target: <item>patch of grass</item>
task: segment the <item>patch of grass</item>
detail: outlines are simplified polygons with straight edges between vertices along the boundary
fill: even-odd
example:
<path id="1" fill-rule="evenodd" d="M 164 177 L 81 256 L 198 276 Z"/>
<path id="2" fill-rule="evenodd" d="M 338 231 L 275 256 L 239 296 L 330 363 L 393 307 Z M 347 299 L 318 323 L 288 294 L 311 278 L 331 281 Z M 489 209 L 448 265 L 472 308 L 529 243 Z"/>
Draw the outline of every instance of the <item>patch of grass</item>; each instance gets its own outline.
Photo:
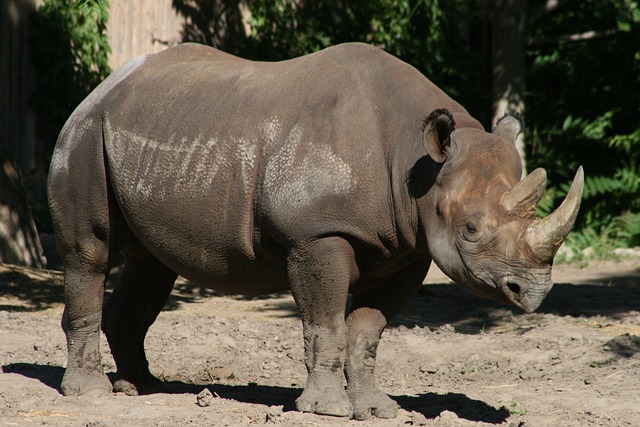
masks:
<path id="1" fill-rule="evenodd" d="M 476 365 L 472 368 L 472 372 L 475 373 L 482 372 L 486 370 L 486 366 L 482 363 L 478 363 L 480 364 Z"/>
<path id="2" fill-rule="evenodd" d="M 526 411 L 522 409 L 517 409 L 517 403 L 514 402 L 513 404 L 512 402 L 509 408 L 509 412 L 512 414 L 522 416 L 526 415 Z"/>
<path id="3" fill-rule="evenodd" d="M 627 212 L 613 218 L 605 225 L 598 228 L 593 227 L 585 228 L 571 232 L 555 258 L 554 263 L 587 265 L 590 260 L 603 260 L 618 261 L 622 258 L 614 250 L 624 248 L 632 248 L 637 245 L 640 240 L 640 214 Z"/>

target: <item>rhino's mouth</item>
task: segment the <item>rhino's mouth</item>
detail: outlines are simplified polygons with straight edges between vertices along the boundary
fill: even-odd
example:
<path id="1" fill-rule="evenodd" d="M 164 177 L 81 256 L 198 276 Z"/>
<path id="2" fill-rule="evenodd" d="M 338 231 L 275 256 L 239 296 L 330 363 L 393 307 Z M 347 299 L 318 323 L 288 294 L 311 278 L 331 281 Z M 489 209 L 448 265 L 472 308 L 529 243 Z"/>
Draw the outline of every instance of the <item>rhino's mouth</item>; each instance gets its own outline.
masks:
<path id="1" fill-rule="evenodd" d="M 533 281 L 516 276 L 508 275 L 501 278 L 498 282 L 499 288 L 504 297 L 512 304 L 517 306 L 527 313 L 531 313 L 539 307 L 553 285 L 550 280 L 538 281 Z"/>
<path id="2" fill-rule="evenodd" d="M 499 265 L 490 270 L 486 266 L 471 261 L 461 254 L 461 259 L 465 268 L 460 276 L 462 280 L 457 282 L 476 296 L 493 299 L 504 304 L 515 305 L 527 313 L 535 311 L 542 302 L 552 286 L 550 268 L 545 268 L 523 265 L 515 267 L 511 265 Z M 495 269 L 501 271 L 500 276 L 491 273 Z"/>
<path id="3" fill-rule="evenodd" d="M 479 297 L 493 299 L 501 303 L 510 305 L 514 303 L 513 294 L 509 294 L 509 290 L 507 287 L 507 293 L 499 283 L 494 280 L 489 276 L 483 277 L 484 275 L 469 274 L 462 283 L 457 282 L 463 287 L 473 294 Z"/>
<path id="4" fill-rule="evenodd" d="M 468 277 L 466 277 L 464 287 L 477 296 L 493 299 L 504 304 L 515 305 L 527 313 L 535 311 L 540 305 L 551 288 L 552 284 L 550 274 L 548 270 L 529 269 L 521 274 L 516 274 L 510 272 L 496 279 L 485 271 L 478 273 L 467 270 Z"/>

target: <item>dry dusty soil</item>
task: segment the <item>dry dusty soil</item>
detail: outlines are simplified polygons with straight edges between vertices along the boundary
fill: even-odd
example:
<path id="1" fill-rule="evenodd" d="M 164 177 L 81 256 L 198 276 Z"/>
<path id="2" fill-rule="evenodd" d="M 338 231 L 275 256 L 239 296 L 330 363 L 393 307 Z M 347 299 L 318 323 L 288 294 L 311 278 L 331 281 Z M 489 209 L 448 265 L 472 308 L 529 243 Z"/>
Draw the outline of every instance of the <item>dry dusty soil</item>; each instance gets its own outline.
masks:
<path id="1" fill-rule="evenodd" d="M 66 360 L 66 343 L 59 323 L 64 304 L 61 272 L 31 270 L 0 264 L 0 426 L 242 426 L 267 424 L 286 426 L 616 426 L 640 426 L 640 258 L 620 262 L 594 263 L 585 268 L 558 265 L 553 275 L 557 284 L 540 309 L 535 314 L 523 314 L 515 309 L 472 296 L 437 273 L 430 275 L 417 296 L 385 332 L 379 350 L 377 372 L 379 383 L 401 406 L 397 419 L 358 421 L 294 412 L 294 401 L 302 389 L 306 375 L 303 361 L 301 325 L 289 293 L 257 298 L 225 296 L 182 282 L 178 283 L 169 302 L 148 334 L 146 345 L 152 372 L 168 383 L 166 393 L 134 397 L 117 394 L 106 397 L 62 397 L 59 388 Z M 102 346 L 104 370 L 112 376 L 115 366 L 104 339 Z"/>

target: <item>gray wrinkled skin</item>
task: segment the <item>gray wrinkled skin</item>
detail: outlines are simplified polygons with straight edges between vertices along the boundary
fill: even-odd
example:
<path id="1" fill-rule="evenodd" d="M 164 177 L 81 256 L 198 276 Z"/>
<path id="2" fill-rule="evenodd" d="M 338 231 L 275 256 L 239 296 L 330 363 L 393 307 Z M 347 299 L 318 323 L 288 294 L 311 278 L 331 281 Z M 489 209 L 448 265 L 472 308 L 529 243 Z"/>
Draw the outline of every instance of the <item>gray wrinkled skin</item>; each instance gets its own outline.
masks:
<path id="1" fill-rule="evenodd" d="M 52 160 L 49 182 L 50 205 L 58 246 L 66 267 L 64 327 L 68 345 L 68 363 L 61 387 L 65 395 L 109 394 L 113 387 L 102 371 L 99 349 L 100 327 L 106 335 L 118 369 L 113 389 L 134 395 L 160 390 L 163 384 L 150 374 L 144 350 L 144 336 L 165 303 L 178 274 L 202 286 L 229 293 L 258 294 L 291 289 L 302 318 L 308 382 L 296 405 L 301 411 L 359 418 L 396 416 L 398 405 L 377 387 L 374 377 L 376 351 L 381 332 L 421 283 L 432 260 L 461 285 L 479 295 L 519 305 L 528 312 L 536 308 L 551 286 L 550 275 L 554 246 L 534 253 L 526 241 L 528 230 L 541 221 L 535 218 L 536 195 L 524 185 L 503 203 L 501 198 L 520 181 L 521 164 L 513 143 L 521 125 L 508 117 L 490 134 L 461 107 L 410 66 L 376 48 L 360 44 L 339 45 L 289 62 L 265 63 L 247 61 L 207 47 L 187 44 L 129 62 L 106 80 L 76 109 L 60 134 Z M 109 301 L 103 306 L 104 280 L 119 252 L 126 258 L 123 274 Z M 574 214 L 556 216 L 559 223 L 573 222 Z M 346 320 L 344 313 L 348 293 L 354 298 Z M 537 226 L 536 236 L 546 236 L 548 225 Z M 553 234 L 562 241 L 565 227 Z"/>

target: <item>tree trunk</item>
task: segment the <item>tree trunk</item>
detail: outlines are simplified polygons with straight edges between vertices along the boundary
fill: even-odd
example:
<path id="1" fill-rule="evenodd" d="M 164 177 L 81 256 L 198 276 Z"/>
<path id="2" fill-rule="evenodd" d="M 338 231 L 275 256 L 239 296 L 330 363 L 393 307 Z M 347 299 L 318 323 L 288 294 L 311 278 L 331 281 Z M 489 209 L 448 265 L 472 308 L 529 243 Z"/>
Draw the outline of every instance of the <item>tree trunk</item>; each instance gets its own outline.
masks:
<path id="1" fill-rule="evenodd" d="M 42 248 L 27 200 L 26 194 L 20 178 L 18 170 L 10 156 L 3 139 L 0 139 L 0 262 L 42 268 L 47 264 L 43 254 Z"/>
<path id="2" fill-rule="evenodd" d="M 493 7 L 491 12 L 492 34 L 492 58 L 493 80 L 492 88 L 493 106 L 493 115 L 492 126 L 494 126 L 499 118 L 509 111 L 517 111 L 524 114 L 525 68 L 525 48 L 527 29 L 526 15 L 527 11 L 527 0 L 497 0 L 491 3 Z M 516 139 L 516 147 L 521 156 L 523 168 L 523 174 L 526 173 L 526 164 L 525 147 L 523 133 Z"/>

